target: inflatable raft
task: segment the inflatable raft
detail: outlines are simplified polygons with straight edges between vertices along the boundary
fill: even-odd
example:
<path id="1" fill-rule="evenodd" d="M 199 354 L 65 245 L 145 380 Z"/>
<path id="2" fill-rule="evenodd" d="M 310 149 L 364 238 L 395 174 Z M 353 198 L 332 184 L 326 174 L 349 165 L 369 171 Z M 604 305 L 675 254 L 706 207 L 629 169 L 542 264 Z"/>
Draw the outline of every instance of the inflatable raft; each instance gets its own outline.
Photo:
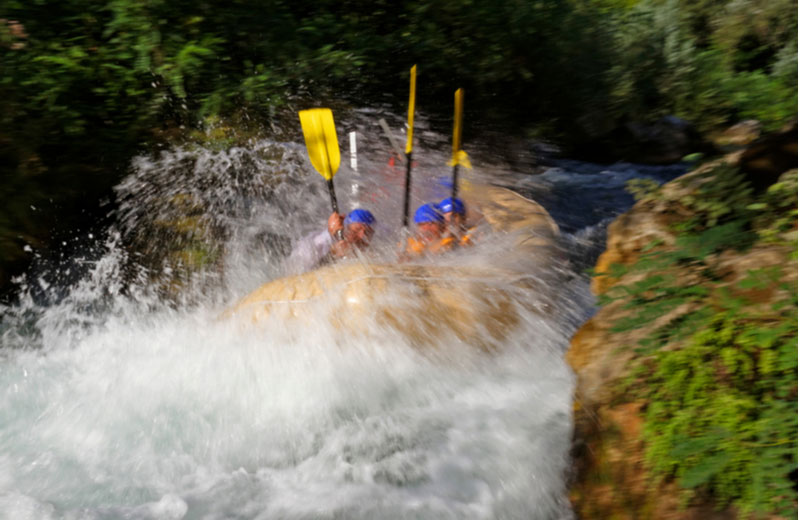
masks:
<path id="1" fill-rule="evenodd" d="M 477 213 L 469 217 L 482 218 L 492 231 L 504 235 L 506 250 L 498 251 L 488 266 L 420 264 L 379 264 L 342 262 L 299 275 L 274 280 L 263 285 L 241 300 L 224 314 L 228 317 L 254 323 L 293 320 L 304 322 L 323 320 L 352 334 L 366 334 L 375 330 L 392 330 L 404 335 L 415 345 L 425 345 L 448 337 L 492 350 L 512 332 L 524 313 L 528 312 L 532 291 L 541 290 L 540 279 L 534 273 L 546 272 L 557 262 L 559 230 L 552 218 L 539 204 L 505 188 L 473 185 L 463 196 L 468 207 Z"/>

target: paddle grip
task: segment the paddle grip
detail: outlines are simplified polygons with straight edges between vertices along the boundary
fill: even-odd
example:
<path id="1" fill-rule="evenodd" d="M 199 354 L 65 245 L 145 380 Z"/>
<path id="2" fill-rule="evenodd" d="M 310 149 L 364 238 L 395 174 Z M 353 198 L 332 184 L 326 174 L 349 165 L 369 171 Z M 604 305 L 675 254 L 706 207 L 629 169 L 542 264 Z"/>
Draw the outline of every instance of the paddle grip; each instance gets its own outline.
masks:
<path id="1" fill-rule="evenodd" d="M 327 180 L 327 183 L 331 200 L 332 205 L 332 209 L 334 213 L 339 214 L 338 204 L 333 183 L 333 178 Z M 343 232 L 341 229 L 337 231 L 336 236 L 339 241 L 343 240 Z"/>
<path id="2" fill-rule="evenodd" d="M 404 203 L 403 226 L 407 228 L 408 227 L 410 199 L 411 175 L 412 156 L 412 152 L 408 152 L 406 155 L 406 175 L 405 186 Z"/>

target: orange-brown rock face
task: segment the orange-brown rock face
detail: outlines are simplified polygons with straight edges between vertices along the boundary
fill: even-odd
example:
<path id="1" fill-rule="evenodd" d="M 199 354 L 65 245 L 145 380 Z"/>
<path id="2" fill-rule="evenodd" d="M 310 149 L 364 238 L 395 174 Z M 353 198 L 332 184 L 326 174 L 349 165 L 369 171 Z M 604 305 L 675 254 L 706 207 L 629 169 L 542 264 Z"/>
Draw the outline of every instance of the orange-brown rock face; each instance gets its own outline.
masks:
<path id="1" fill-rule="evenodd" d="M 682 505 L 681 492 L 675 483 L 655 484 L 644 462 L 645 446 L 642 437 L 643 413 L 648 404 L 641 397 L 624 390 L 623 381 L 631 375 L 629 361 L 638 355 L 634 350 L 640 340 L 690 309 L 691 303 L 683 304 L 641 327 L 621 332 L 612 332 L 611 327 L 622 318 L 629 317 L 632 312 L 621 300 L 604 304 L 574 335 L 566 358 L 576 374 L 574 457 L 574 478 L 570 497 L 578 518 L 589 519 L 609 518 L 622 519 L 656 518 L 661 519 L 735 519 L 738 513 L 732 508 L 716 511 L 712 502 Z M 607 294 L 616 286 L 629 286 L 648 275 L 632 269 L 612 277 L 612 264 L 633 265 L 647 248 L 656 242 L 667 248 L 675 244 L 677 232 L 671 226 L 687 209 L 677 202 L 703 182 L 702 174 L 715 165 L 723 163 L 739 165 L 743 155 L 739 152 L 673 181 L 662 187 L 659 197 L 641 201 L 609 226 L 606 250 L 598 260 L 595 270 L 599 275 L 591 282 L 594 294 Z M 720 280 L 733 295 L 746 297 L 756 306 L 767 307 L 779 299 L 788 298 L 778 287 L 740 289 L 735 284 L 747 277 L 750 271 L 774 265 L 782 269 L 781 282 L 787 287 L 797 287 L 796 265 L 785 267 L 789 251 L 786 245 L 759 243 L 746 252 L 728 250 L 707 260 L 709 267 L 719 274 Z M 692 286 L 692 269 L 676 270 L 675 277 L 686 287 Z M 681 348 L 678 344 L 663 348 Z"/>

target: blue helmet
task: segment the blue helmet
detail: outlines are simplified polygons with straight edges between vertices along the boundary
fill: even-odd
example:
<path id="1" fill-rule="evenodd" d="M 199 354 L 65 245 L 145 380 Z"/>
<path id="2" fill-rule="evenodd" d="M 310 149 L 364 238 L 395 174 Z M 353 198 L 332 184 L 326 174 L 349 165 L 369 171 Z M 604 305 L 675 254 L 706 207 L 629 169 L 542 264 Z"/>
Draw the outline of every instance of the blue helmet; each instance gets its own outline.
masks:
<path id="1" fill-rule="evenodd" d="M 417 224 L 432 222 L 440 223 L 444 221 L 443 216 L 435 205 L 428 203 L 420 206 L 416 211 L 414 215 L 414 222 Z"/>
<path id="2" fill-rule="evenodd" d="M 374 224 L 375 220 L 374 216 L 370 211 L 362 209 L 353 209 L 347 216 L 344 223 L 346 225 L 353 223 L 362 223 L 371 226 Z"/>
<path id="3" fill-rule="evenodd" d="M 462 200 L 458 198 L 449 197 L 441 201 L 438 206 L 439 210 L 443 213 L 454 212 L 461 215 L 465 215 L 466 211 L 465 206 Z"/>

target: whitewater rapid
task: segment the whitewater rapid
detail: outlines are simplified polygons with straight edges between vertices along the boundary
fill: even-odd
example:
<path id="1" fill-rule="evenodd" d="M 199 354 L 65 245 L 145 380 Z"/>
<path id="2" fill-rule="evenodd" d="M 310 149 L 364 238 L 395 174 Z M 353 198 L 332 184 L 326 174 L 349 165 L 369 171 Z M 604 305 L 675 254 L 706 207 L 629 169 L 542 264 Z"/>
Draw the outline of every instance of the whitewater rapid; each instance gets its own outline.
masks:
<path id="1" fill-rule="evenodd" d="M 244 330 L 206 310 L 142 312 L 133 304 L 66 340 L 59 331 L 42 329 L 42 350 L 4 351 L 0 381 L 3 390 L 0 417 L 0 510 L 9 518 L 475 518 L 554 518 L 565 514 L 563 481 L 571 427 L 570 402 L 571 374 L 561 359 L 563 349 L 556 338 L 519 336 L 498 356 L 483 355 L 465 345 L 444 346 L 434 355 L 412 348 L 398 335 L 364 344 L 321 322 L 297 331 L 278 326 Z"/>
<path id="2" fill-rule="evenodd" d="M 496 354 L 488 354 L 465 341 L 443 338 L 430 349 L 420 349 L 397 331 L 367 323 L 368 335 L 349 335 L 325 320 L 311 320 L 298 327 L 275 321 L 249 328 L 219 317 L 231 302 L 283 272 L 281 262 L 297 231 L 314 231 L 327 215 L 324 187 L 303 162 L 301 146 L 261 141 L 229 151 L 180 148 L 137 160 L 119 188 L 120 209 L 117 227 L 102 237 L 78 282 L 64 286 L 57 271 L 32 272 L 23 283 L 20 301 L 2 309 L 0 356 L 0 519 L 332 519 L 336 518 L 525 519 L 572 518 L 566 495 L 571 434 L 573 374 L 563 359 L 570 335 L 593 308 L 584 274 L 565 266 L 556 295 L 529 295 L 550 311 L 527 313 Z M 366 204 L 379 215 L 378 241 L 391 251 L 396 239 L 389 222 L 399 220 L 398 204 L 389 205 L 402 181 L 379 154 L 358 161 L 376 175 L 343 170 L 336 178 L 343 208 Z M 177 264 L 143 264 L 169 248 L 171 238 L 147 233 L 174 217 L 180 197 L 192 199 L 206 234 L 194 235 L 217 259 L 203 272 L 181 280 L 184 293 L 165 291 L 176 283 Z M 561 167 L 532 187 L 526 175 L 509 173 L 496 179 L 521 191 L 546 188 L 570 173 Z M 419 154 L 420 169 L 429 168 L 431 180 L 448 173 L 441 156 Z M 415 202 L 439 195 L 436 182 L 419 182 L 414 188 Z M 575 233 L 564 241 L 579 257 L 591 249 Z M 483 252 L 468 261 L 489 266 L 496 251 Z"/>

